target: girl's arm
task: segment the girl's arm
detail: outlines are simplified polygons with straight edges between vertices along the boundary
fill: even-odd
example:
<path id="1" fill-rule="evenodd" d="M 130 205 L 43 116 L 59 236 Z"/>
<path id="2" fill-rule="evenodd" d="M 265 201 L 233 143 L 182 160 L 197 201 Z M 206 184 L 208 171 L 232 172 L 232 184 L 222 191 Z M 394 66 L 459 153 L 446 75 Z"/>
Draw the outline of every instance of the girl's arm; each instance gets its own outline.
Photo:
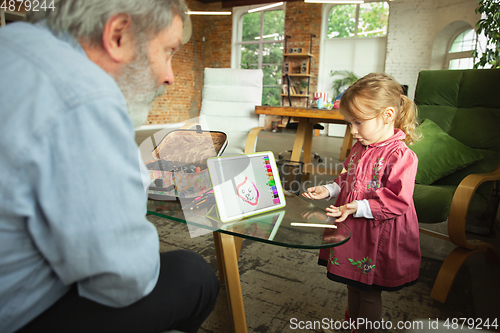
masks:
<path id="1" fill-rule="evenodd" d="M 311 187 L 306 189 L 306 192 L 302 193 L 303 196 L 309 199 L 317 199 L 315 200 L 323 199 L 330 200 L 339 195 L 341 189 L 340 185 L 335 182 L 333 183 L 320 186 Z"/>
<path id="2" fill-rule="evenodd" d="M 374 219 L 381 220 L 390 219 L 404 214 L 410 206 L 413 206 L 413 195 L 418 162 L 416 155 L 409 149 L 400 149 L 392 154 L 388 159 L 385 166 L 384 174 L 382 180 L 382 187 L 374 191 L 369 193 L 369 198 L 368 200 L 371 210 Z"/>

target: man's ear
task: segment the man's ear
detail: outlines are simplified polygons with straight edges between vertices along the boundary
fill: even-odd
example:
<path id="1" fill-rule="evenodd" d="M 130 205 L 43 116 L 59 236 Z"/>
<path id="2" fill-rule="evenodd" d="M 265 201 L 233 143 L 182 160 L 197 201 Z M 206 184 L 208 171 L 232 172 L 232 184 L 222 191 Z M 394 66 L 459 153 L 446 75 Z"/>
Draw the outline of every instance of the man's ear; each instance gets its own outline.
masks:
<path id="1" fill-rule="evenodd" d="M 127 63 L 134 57 L 134 44 L 131 31 L 132 20 L 129 14 L 117 14 L 109 19 L 105 24 L 102 37 L 103 47 L 106 52 L 115 63 Z"/>

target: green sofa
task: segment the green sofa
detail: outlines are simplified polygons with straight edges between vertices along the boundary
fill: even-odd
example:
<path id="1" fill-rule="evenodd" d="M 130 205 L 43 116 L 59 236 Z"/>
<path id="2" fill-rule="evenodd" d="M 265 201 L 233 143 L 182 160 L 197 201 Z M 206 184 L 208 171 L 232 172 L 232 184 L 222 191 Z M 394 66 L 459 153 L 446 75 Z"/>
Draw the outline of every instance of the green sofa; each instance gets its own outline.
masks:
<path id="1" fill-rule="evenodd" d="M 419 164 L 414 195 L 414 201 L 422 232 L 450 241 L 458 246 L 447 258 L 442 265 L 430 297 L 445 303 L 450 288 L 459 269 L 466 258 L 478 252 L 486 252 L 490 258 L 497 258 L 496 248 L 488 243 L 467 239 L 465 230 L 466 220 L 472 216 L 483 216 L 490 203 L 493 186 L 500 176 L 500 70 L 453 70 L 423 71 L 419 73 L 415 94 L 415 100 L 419 113 L 421 139 L 411 146 L 419 158 Z M 444 235 L 424 228 L 425 224 L 442 222 L 448 220 L 448 234 Z"/>

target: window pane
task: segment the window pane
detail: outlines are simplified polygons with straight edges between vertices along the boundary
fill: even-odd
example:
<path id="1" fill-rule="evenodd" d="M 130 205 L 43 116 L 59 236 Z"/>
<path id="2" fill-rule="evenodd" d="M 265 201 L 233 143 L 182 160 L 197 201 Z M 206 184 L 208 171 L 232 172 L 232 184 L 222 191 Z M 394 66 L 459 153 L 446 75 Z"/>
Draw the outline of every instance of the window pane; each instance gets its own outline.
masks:
<path id="1" fill-rule="evenodd" d="M 277 65 L 267 65 L 262 67 L 264 77 L 263 80 L 263 85 L 266 86 L 280 86 L 281 82 L 282 72 L 282 68 L 281 64 Z"/>
<path id="2" fill-rule="evenodd" d="M 263 41 L 272 40 L 278 40 L 284 38 L 284 19 L 285 15 L 283 10 L 276 10 L 272 11 L 264 11 L 264 32 Z"/>
<path id="3" fill-rule="evenodd" d="M 471 51 L 475 49 L 476 41 L 476 35 L 475 30 L 471 29 L 463 32 L 458 35 L 453 42 L 450 48 L 449 54 L 450 53 L 460 52 L 467 51 Z"/>
<path id="4" fill-rule="evenodd" d="M 242 45 L 241 48 L 241 62 L 240 67 L 246 69 L 247 69 L 254 68 L 252 69 L 258 68 L 259 49 L 259 45 L 257 44 L 252 44 L 250 45 Z"/>
<path id="5" fill-rule="evenodd" d="M 264 87 L 263 89 L 262 104 L 263 105 L 275 106 L 279 106 L 280 104 L 280 87 Z"/>
<path id="6" fill-rule="evenodd" d="M 327 36 L 330 38 L 339 38 L 352 37 L 354 36 L 356 19 L 356 5 L 337 5 L 332 8 L 329 15 Z"/>
<path id="7" fill-rule="evenodd" d="M 259 12 L 252 13 L 248 13 L 243 16 L 242 33 L 242 41 L 254 41 L 260 39 L 260 33 L 261 13 Z"/>
<path id="8" fill-rule="evenodd" d="M 360 9 L 358 27 L 358 37 L 365 37 L 384 36 L 387 34 L 387 30 L 389 10 L 389 5 L 385 2 L 377 2 L 373 3 L 368 3 L 360 5 Z"/>
<path id="9" fill-rule="evenodd" d="M 449 69 L 472 69 L 473 67 L 474 61 L 472 57 L 470 58 L 466 58 L 454 59 L 450 60 L 449 65 Z"/>
<path id="10" fill-rule="evenodd" d="M 259 59 L 263 73 L 263 94 L 262 101 L 263 105 L 279 106 L 280 100 L 282 73 L 283 50 L 284 30 L 284 11 L 280 9 L 261 12 L 250 13 L 243 16 L 242 27 L 242 34 L 240 43 L 241 57 L 241 61 L 240 68 L 249 69 L 255 69 L 259 68 Z M 262 36 L 260 31 L 262 17 L 263 21 Z"/>
<path id="11" fill-rule="evenodd" d="M 281 43 L 274 43 L 272 44 L 263 44 L 263 49 L 262 60 L 263 64 L 281 64 L 283 59 L 283 44 Z"/>

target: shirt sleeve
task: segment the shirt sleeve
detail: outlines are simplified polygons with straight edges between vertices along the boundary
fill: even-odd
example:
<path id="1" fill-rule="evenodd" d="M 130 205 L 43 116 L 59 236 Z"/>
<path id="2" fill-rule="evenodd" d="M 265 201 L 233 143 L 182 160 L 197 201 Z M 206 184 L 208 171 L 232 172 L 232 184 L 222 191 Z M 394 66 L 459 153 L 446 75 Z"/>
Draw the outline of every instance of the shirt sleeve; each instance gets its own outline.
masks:
<path id="1" fill-rule="evenodd" d="M 390 155 L 385 165 L 384 174 L 382 178 L 382 187 L 370 193 L 368 200 L 374 220 L 384 220 L 391 219 L 404 214 L 410 206 L 413 206 L 413 195 L 415 183 L 415 179 L 418 163 L 417 157 L 409 148 L 404 149 L 399 149 Z"/>
<path id="2" fill-rule="evenodd" d="M 61 281 L 66 285 L 77 284 L 80 295 L 105 305 L 116 307 L 126 306 L 149 294 L 156 284 L 159 272 L 159 242 L 156 228 L 145 218 L 147 196 L 143 185 L 132 125 L 125 111 L 125 105 L 116 98 L 103 98 L 85 103 L 65 111 L 45 132 L 38 134 L 39 139 L 33 164 L 25 171 L 32 177 L 38 209 L 34 221 L 42 221 L 28 225 L 30 232 L 35 243 Z"/>
<path id="3" fill-rule="evenodd" d="M 341 188 L 335 181 L 334 183 L 330 184 L 322 185 L 329 191 L 330 195 L 327 199 L 328 200 L 330 200 L 339 195 Z"/>
<path id="4" fill-rule="evenodd" d="M 357 210 L 355 214 L 352 215 L 356 218 L 358 218 L 363 217 L 369 219 L 373 219 L 373 215 L 368 201 L 367 199 L 362 199 L 364 200 L 356 200 L 358 206 Z"/>

